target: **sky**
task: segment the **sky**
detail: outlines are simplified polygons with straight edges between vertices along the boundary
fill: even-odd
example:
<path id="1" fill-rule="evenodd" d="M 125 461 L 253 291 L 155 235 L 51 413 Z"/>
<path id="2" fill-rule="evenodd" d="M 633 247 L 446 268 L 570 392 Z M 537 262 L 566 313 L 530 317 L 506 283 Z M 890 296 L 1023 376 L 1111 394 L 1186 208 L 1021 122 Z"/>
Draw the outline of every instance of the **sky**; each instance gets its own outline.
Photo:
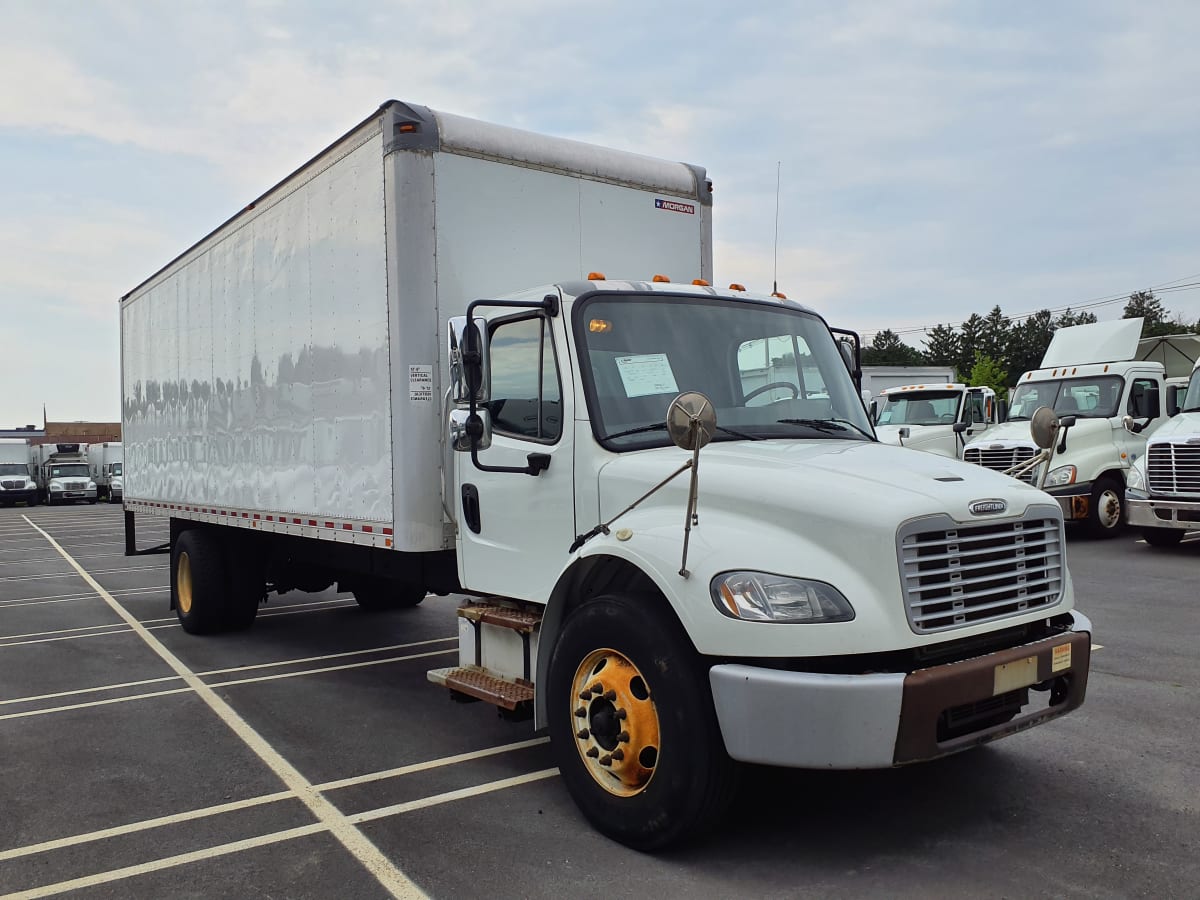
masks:
<path id="1" fill-rule="evenodd" d="M 1000 308 L 1010 316 L 1089 305 L 1101 320 L 1119 317 L 1129 293 L 1155 287 L 1172 317 L 1200 320 L 1200 289 L 1162 290 L 1200 280 L 1200 52 L 1200 4 L 1188 2 L 944 2 L 937 0 L 850 2 L 611 1 L 588 5 L 549 0 L 404 0 L 141 2 L 0 0 L 0 428 L 54 421 L 120 419 L 118 298 L 391 98 L 519 128 L 702 165 L 713 181 L 715 283 L 779 290 L 865 336 L 889 327 L 920 348 L 924 328 Z"/>

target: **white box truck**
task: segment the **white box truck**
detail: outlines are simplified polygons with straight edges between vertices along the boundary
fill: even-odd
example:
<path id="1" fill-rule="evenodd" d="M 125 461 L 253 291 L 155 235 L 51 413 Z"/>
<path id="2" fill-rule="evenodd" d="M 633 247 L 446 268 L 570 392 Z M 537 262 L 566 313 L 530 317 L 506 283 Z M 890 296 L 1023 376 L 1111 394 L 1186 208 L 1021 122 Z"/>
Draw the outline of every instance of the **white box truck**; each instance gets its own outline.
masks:
<path id="1" fill-rule="evenodd" d="M 547 731 L 565 784 L 587 818 L 606 835 L 644 850 L 675 842 L 713 822 L 730 794 L 736 761 L 816 768 L 882 768 L 935 758 L 1044 723 L 1082 704 L 1089 670 L 1090 622 L 1074 608 L 1060 509 L 1041 492 L 995 472 L 878 443 L 847 367 L 854 364 L 817 313 L 782 298 L 648 278 L 653 272 L 710 282 L 710 187 L 702 169 L 527 133 L 392 102 L 121 299 L 127 550 L 136 553 L 136 515 L 170 516 L 171 604 L 189 633 L 248 626 L 266 592 L 341 586 L 367 607 L 417 605 L 428 592 L 461 592 L 459 664 L 428 674 L 456 698 L 484 700 Z M 763 384 L 762 359 L 778 360 Z"/>
<path id="2" fill-rule="evenodd" d="M 1071 424 L 1056 447 L 1045 476 L 1036 468 L 1025 468 L 1022 477 L 1045 488 L 1058 501 L 1067 520 L 1078 522 L 1099 538 L 1118 535 L 1125 521 L 1126 474 L 1132 464 L 1144 451 L 1148 437 L 1167 419 L 1164 408 L 1165 387 L 1162 363 L 1134 360 L 1143 319 L 1137 318 L 1067 327 L 1056 331 L 1038 369 L 1023 374 L 1011 396 L 1007 422 L 968 442 L 963 454 L 966 461 L 1003 471 L 1031 460 L 1038 451 L 1028 429 L 1035 410 L 1046 406 Z M 1136 421 L 1131 429 L 1124 428 L 1123 421 L 1128 414 Z"/>
<path id="3" fill-rule="evenodd" d="M 96 483 L 91 479 L 85 452 L 78 443 L 37 444 L 31 448 L 31 463 L 40 498 L 50 505 L 80 501 L 95 503 L 97 499 Z"/>
<path id="4" fill-rule="evenodd" d="M 876 434 L 881 441 L 961 460 L 967 440 L 979 437 L 1003 420 L 1002 406 L 992 388 L 949 382 L 914 384 L 888 388 L 878 394 L 876 410 Z"/>
<path id="5" fill-rule="evenodd" d="M 30 444 L 24 439 L 0 438 L 0 506 L 10 506 L 22 502 L 30 506 L 35 505 L 38 500 L 37 486 L 32 476 Z"/>
<path id="6" fill-rule="evenodd" d="M 1134 462 L 1127 475 L 1127 506 L 1129 523 L 1139 528 L 1148 545 L 1162 547 L 1178 544 L 1188 531 L 1200 531 L 1200 359 L 1194 365 L 1178 415 L 1157 429 L 1147 443 L 1146 451 Z"/>
<path id="7" fill-rule="evenodd" d="M 99 499 L 106 499 L 111 503 L 119 502 L 123 495 L 123 444 L 118 441 L 87 444 L 87 457 L 91 478 L 96 484 Z"/>

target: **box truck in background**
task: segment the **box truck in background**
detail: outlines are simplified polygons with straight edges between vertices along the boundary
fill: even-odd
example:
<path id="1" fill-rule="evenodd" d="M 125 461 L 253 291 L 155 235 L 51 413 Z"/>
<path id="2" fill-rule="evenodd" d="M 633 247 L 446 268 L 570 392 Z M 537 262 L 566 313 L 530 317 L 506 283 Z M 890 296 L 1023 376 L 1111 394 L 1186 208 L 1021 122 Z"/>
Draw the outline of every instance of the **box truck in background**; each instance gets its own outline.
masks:
<path id="1" fill-rule="evenodd" d="M 642 850 L 668 845 L 714 822 L 731 794 L 735 761 L 818 768 L 878 768 L 935 758 L 1047 722 L 1084 702 L 1091 640 L 1065 565 L 1062 512 L 1038 490 L 996 473 L 878 443 L 848 368 L 855 366 L 818 313 L 783 298 L 711 287 L 711 187 L 702 168 L 536 135 L 392 101 L 121 299 L 127 550 L 136 551 L 136 516 L 170 517 L 172 607 L 189 633 L 249 626 L 265 593 L 341 587 L 369 608 L 418 605 L 428 591 L 469 595 L 457 611 L 459 661 L 427 677 L 457 698 L 483 700 L 548 732 L 566 788 L 601 832 Z"/>
<path id="2" fill-rule="evenodd" d="M 959 383 L 922 383 L 884 389 L 876 399 L 875 416 L 876 432 L 881 441 L 933 453 L 950 458 L 961 459 L 966 441 L 979 436 L 1003 420 L 1003 407 L 992 388 L 983 386 L 969 386 Z"/>
<path id="3" fill-rule="evenodd" d="M 88 444 L 86 454 L 92 480 L 96 483 L 99 499 L 106 499 L 110 502 L 119 502 L 123 494 L 123 446 L 120 441 Z"/>
<path id="4" fill-rule="evenodd" d="M 25 439 L 1 438 L 0 443 L 0 505 L 7 506 L 22 502 L 31 506 L 36 504 L 38 499 L 37 485 L 31 474 L 32 463 L 30 446 Z"/>
<path id="5" fill-rule="evenodd" d="M 78 443 L 40 444 L 31 448 L 31 462 L 40 498 L 50 505 L 83 500 L 95 504 L 97 497 L 96 484 L 91 478 L 85 454 Z"/>

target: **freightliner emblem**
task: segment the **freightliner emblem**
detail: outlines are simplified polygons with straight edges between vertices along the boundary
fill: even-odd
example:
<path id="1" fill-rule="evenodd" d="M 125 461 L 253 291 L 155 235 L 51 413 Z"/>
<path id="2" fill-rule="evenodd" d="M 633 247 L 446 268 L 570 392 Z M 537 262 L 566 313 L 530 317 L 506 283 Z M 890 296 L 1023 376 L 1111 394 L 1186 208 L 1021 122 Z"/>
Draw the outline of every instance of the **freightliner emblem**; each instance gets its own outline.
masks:
<path id="1" fill-rule="evenodd" d="M 968 505 L 968 509 L 971 514 L 976 516 L 1002 513 L 1006 511 L 1007 507 L 1006 501 L 999 499 L 987 499 L 974 501 Z"/>

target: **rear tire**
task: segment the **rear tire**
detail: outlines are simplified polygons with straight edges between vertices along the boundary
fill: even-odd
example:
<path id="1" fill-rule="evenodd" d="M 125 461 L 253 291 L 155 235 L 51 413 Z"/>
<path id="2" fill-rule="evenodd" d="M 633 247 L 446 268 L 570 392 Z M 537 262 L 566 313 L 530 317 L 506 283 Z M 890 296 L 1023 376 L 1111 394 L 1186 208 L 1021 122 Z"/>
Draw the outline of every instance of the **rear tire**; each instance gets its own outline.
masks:
<path id="1" fill-rule="evenodd" d="M 362 576 L 353 582 L 352 591 L 358 604 L 362 609 L 373 612 L 415 607 L 423 601 L 426 595 L 426 588 L 375 576 Z"/>
<path id="2" fill-rule="evenodd" d="M 1091 492 L 1087 522 L 1088 531 L 1096 538 L 1111 538 L 1117 536 L 1123 529 L 1125 510 L 1125 495 L 1123 483 L 1110 476 L 1103 476 L 1096 481 Z"/>
<path id="3" fill-rule="evenodd" d="M 554 647 L 548 674 L 548 715 L 552 749 L 566 787 L 584 816 L 602 833 L 637 850 L 653 850 L 688 838 L 710 827 L 734 795 L 736 766 L 726 754 L 708 687 L 707 667 L 658 595 L 607 595 L 594 598 L 570 614 Z"/>
<path id="4" fill-rule="evenodd" d="M 1185 535 L 1185 531 L 1181 529 L 1161 528 L 1142 528 L 1142 535 L 1146 543 L 1154 547 L 1172 547 L 1178 545 Z"/>
<path id="5" fill-rule="evenodd" d="M 228 567 L 219 537 L 205 528 L 194 528 L 182 532 L 172 546 L 171 596 L 179 622 L 185 631 L 192 634 L 206 634 L 220 630 L 223 623 L 224 604 L 228 591 Z"/>

